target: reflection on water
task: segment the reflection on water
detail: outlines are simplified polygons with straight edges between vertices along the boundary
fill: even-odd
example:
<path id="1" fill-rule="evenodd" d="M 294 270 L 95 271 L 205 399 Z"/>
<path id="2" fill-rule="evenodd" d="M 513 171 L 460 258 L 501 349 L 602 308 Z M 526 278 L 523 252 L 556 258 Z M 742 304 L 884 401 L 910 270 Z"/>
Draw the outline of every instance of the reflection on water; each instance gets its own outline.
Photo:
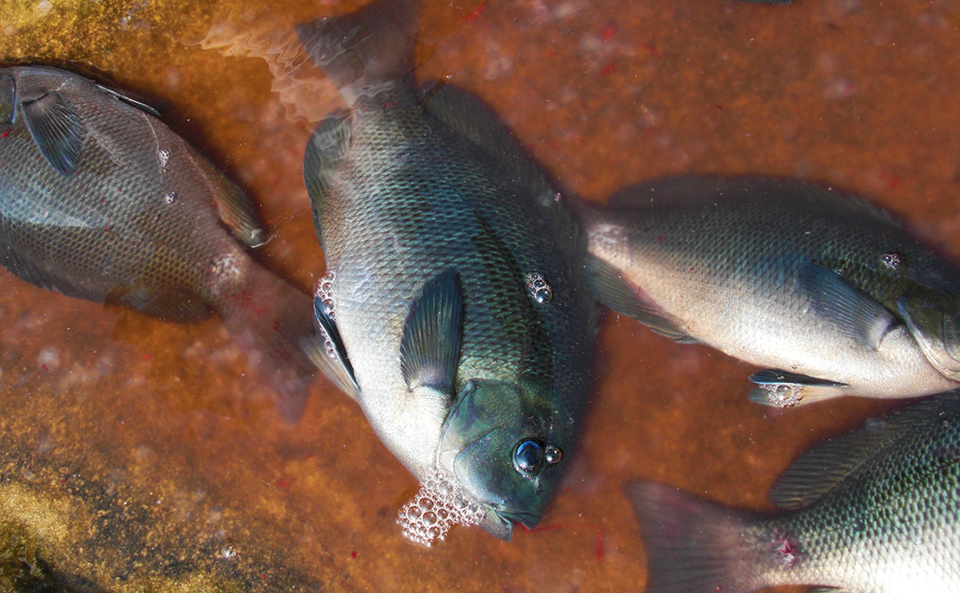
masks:
<path id="1" fill-rule="evenodd" d="M 478 529 L 454 529 L 445 543 L 426 550 L 405 542 L 395 521 L 397 510 L 417 485 L 380 443 L 355 404 L 319 378 L 300 424 L 286 424 L 272 406 L 272 394 L 252 377 L 245 356 L 216 318 L 194 325 L 176 325 L 42 291 L 0 270 L 0 409 L 0 589 L 106 591 L 215 590 L 402 590 L 603 591 L 642 590 L 645 577 L 643 545 L 621 486 L 630 479 L 648 478 L 731 504 L 764 509 L 766 489 L 797 452 L 890 406 L 879 402 L 841 401 L 781 412 L 747 402 L 749 367 L 703 347 L 675 344 L 626 319 L 608 314 L 601 332 L 594 401 L 580 451 L 540 529 L 503 544 Z M 872 196 L 949 254 L 960 254 L 956 193 L 960 172 L 960 113 L 953 100 L 960 90 L 960 1 L 866 3 L 838 0 L 767 6 L 712 0 L 682 6 L 670 1 L 510 0 L 486 5 L 427 3 L 418 79 L 443 77 L 485 98 L 562 182 L 593 201 L 638 180 L 676 172 L 758 173 L 797 176 L 833 183 Z M 194 7 L 162 0 L 17 0 L 0 21 L 0 58 L 63 64 L 137 92 L 162 108 L 165 121 L 224 169 L 257 202 L 272 237 L 259 256 L 263 264 L 308 290 L 325 272 L 299 170 L 310 122 L 339 106 L 317 72 L 308 72 L 282 42 L 293 23 L 351 9 L 354 3 L 294 2 L 266 11 L 259 2 L 232 1 Z"/>

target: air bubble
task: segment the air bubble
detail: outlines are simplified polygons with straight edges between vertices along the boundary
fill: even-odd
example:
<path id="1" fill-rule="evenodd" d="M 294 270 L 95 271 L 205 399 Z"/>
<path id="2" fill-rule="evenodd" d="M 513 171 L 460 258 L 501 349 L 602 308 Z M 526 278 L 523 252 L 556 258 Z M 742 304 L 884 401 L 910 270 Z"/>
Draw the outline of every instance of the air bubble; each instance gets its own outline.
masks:
<path id="1" fill-rule="evenodd" d="M 401 527 L 405 537 L 414 542 L 428 547 L 438 540 L 443 541 L 453 525 L 475 526 L 481 524 L 485 516 L 485 511 L 481 505 L 468 499 L 460 486 L 440 475 L 436 470 L 427 474 L 422 481 L 418 494 L 401 508 L 397 522 Z"/>
<path id="2" fill-rule="evenodd" d="M 799 404 L 802 399 L 802 385 L 783 383 L 773 383 L 762 386 L 766 389 L 768 399 L 771 404 L 783 408 L 790 408 Z"/>
<path id="3" fill-rule="evenodd" d="M 901 263 L 901 258 L 899 254 L 894 252 L 889 252 L 881 255 L 881 262 L 884 266 L 890 270 L 897 270 Z"/>
<path id="4" fill-rule="evenodd" d="M 334 285 L 336 278 L 335 272 L 329 270 L 318 282 L 315 295 L 322 301 L 325 306 L 324 311 L 330 319 L 335 321 L 334 300 L 335 294 L 334 289 Z"/>
<path id="5" fill-rule="evenodd" d="M 553 289 L 543 275 L 538 272 L 531 272 L 526 275 L 526 285 L 532 299 L 539 304 L 544 304 L 552 300 L 553 296 Z"/>

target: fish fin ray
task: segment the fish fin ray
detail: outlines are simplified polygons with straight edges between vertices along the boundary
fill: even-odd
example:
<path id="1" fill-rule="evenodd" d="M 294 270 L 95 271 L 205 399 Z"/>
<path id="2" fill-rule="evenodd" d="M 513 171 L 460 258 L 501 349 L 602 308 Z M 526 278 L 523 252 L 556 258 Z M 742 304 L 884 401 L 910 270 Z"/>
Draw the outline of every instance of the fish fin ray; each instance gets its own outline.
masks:
<path id="1" fill-rule="evenodd" d="M 376 96 L 378 91 L 398 86 L 414 68 L 414 49 L 420 8 L 418 0 L 378 0 L 350 14 L 321 19 L 312 23 L 299 25 L 294 28 L 302 44 L 316 64 L 333 80 L 349 104 L 353 104 L 359 96 Z"/>
<path id="2" fill-rule="evenodd" d="M 502 120 L 482 99 L 471 93 L 453 86 L 437 82 L 424 85 L 425 90 L 421 92 L 422 102 L 427 112 L 443 122 L 448 126 L 471 141 L 494 159 L 506 174 L 521 186 L 526 187 L 536 196 L 543 196 L 552 200 L 559 183 L 549 177 L 533 156 L 529 154 Z"/>
<path id="3" fill-rule="evenodd" d="M 323 371 L 325 375 L 345 393 L 358 402 L 360 390 L 351 364 L 337 326 L 327 307 L 321 298 L 315 296 L 314 303 L 314 311 L 319 340 L 323 340 L 324 347 L 316 351 L 317 357 L 312 357 L 316 365 Z"/>
<path id="4" fill-rule="evenodd" d="M 930 363 L 944 376 L 955 381 L 960 381 L 960 328 L 957 323 L 957 297 L 936 291 L 917 288 L 897 300 L 897 310 L 911 334 Z"/>
<path id="5" fill-rule="evenodd" d="M 162 116 L 157 109 L 147 104 L 134 99 L 121 92 L 99 84 L 94 84 L 94 87 L 98 90 L 113 97 L 122 102 L 127 104 L 155 117 L 159 118 Z"/>
<path id="6" fill-rule="evenodd" d="M 960 420 L 960 391 L 953 391 L 926 399 L 876 421 L 869 421 L 863 428 L 825 443 L 799 456 L 776 481 L 768 494 L 768 501 L 786 509 L 798 509 L 806 506 L 823 496 L 846 478 L 864 467 L 876 471 L 877 465 L 869 462 L 884 455 L 904 438 L 916 438 L 916 430 L 930 431 L 939 430 L 943 420 L 952 424 Z"/>
<path id="7" fill-rule="evenodd" d="M 798 405 L 811 403 L 848 395 L 849 385 L 842 383 L 817 378 L 778 369 L 763 369 L 751 375 L 750 380 L 759 385 L 748 393 L 749 399 L 760 404 L 778 407 L 792 407 Z M 781 385 L 785 386 L 789 390 L 797 390 L 792 396 L 782 397 L 777 397 L 770 392 Z"/>
<path id="8" fill-rule="evenodd" d="M 743 176 L 691 175 L 669 175 L 622 189 L 611 196 L 607 206 L 624 209 L 648 208 L 652 201 L 669 203 L 674 207 L 703 207 L 708 203 L 717 203 L 727 200 L 738 201 L 750 199 L 760 203 L 787 202 L 800 209 L 830 208 L 838 214 L 858 218 L 869 217 L 881 223 L 903 228 L 902 222 L 885 210 L 856 195 L 814 183 L 788 178 Z"/>
<path id="9" fill-rule="evenodd" d="M 641 527 L 648 566 L 647 593 L 685 593 L 691 591 L 722 591 L 726 593 L 749 593 L 757 588 L 748 583 L 751 575 L 737 574 L 738 566 L 750 566 L 754 557 L 759 564 L 764 561 L 749 546 L 741 534 L 755 519 L 748 513 L 724 507 L 684 493 L 672 487 L 651 482 L 638 481 L 629 483 L 625 489 Z"/>
<path id="10" fill-rule="evenodd" d="M 623 277 L 619 270 L 598 258 L 588 255 L 583 259 L 588 283 L 593 293 L 603 304 L 617 312 L 635 319 L 648 326 L 655 332 L 683 343 L 698 343 L 698 340 L 679 328 L 677 323 L 673 321 L 654 304 L 646 301 L 641 290 Z"/>
<path id="11" fill-rule="evenodd" d="M 249 248 L 254 249 L 266 244 L 266 234 L 260 222 L 253 204 L 244 191 L 231 181 L 205 157 L 193 154 L 185 154 L 196 168 L 200 170 L 202 178 L 213 185 L 212 193 L 219 219 L 223 223 L 236 239 Z"/>
<path id="12" fill-rule="evenodd" d="M 120 306 L 134 310 L 150 317 L 172 322 L 187 323 L 195 322 L 209 317 L 213 312 L 209 305 L 198 295 L 192 292 L 178 289 L 168 289 L 139 285 L 114 287 L 106 296 L 104 300 L 105 304 Z"/>
<path id="13" fill-rule="evenodd" d="M 863 341 L 875 350 L 879 348 L 883 339 L 889 332 L 900 324 L 900 320 L 880 303 L 833 271 L 815 264 L 806 264 L 801 267 L 799 274 L 800 284 L 810 299 L 812 306 L 817 313 L 831 320 L 850 336 Z"/>
<path id="14" fill-rule="evenodd" d="M 333 183 L 333 176 L 341 161 L 349 149 L 352 130 L 352 126 L 346 117 L 339 115 L 330 115 L 317 125 L 310 137 L 305 152 L 303 166 L 303 177 L 313 208 L 314 225 L 318 237 L 322 240 L 320 217 L 326 195 Z"/>
<path id="15" fill-rule="evenodd" d="M 47 161 L 65 177 L 75 172 L 78 166 L 81 153 L 81 147 L 86 131 L 82 121 L 73 108 L 58 92 L 47 92 L 39 97 L 22 103 L 25 122 L 32 138 Z"/>
<path id="16" fill-rule="evenodd" d="M 310 296 L 255 263 L 251 262 L 244 272 L 244 279 L 240 291 L 226 299 L 217 299 L 215 307 L 229 333 L 246 352 L 248 364 L 262 383 L 273 390 L 277 410 L 285 420 L 292 423 L 299 420 L 308 402 L 310 388 L 318 370 L 304 344 L 316 339 Z"/>
<path id="17" fill-rule="evenodd" d="M 421 386 L 428 386 L 442 393 L 452 393 L 459 362 L 463 317 L 463 305 L 462 290 L 459 275 L 455 270 L 448 270 L 439 274 L 425 284 L 419 297 L 413 303 L 404 326 L 400 348 L 401 368 L 405 382 L 412 391 Z"/>

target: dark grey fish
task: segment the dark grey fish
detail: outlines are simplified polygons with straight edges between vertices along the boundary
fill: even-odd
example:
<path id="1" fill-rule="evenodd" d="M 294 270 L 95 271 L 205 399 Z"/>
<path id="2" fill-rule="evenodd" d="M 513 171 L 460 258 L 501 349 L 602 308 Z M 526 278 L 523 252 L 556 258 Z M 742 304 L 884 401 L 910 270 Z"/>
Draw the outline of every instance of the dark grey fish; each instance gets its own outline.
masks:
<path id="1" fill-rule="evenodd" d="M 711 504 L 663 485 L 639 481 L 626 487 L 642 529 L 648 561 L 648 593 L 745 593 L 782 585 L 808 585 L 820 590 L 847 593 L 955 593 L 960 591 L 960 392 L 954 391 L 925 400 L 866 427 L 814 449 L 798 458 L 775 484 L 768 498 L 785 511 L 775 515 L 762 515 Z"/>
<path id="2" fill-rule="evenodd" d="M 79 298 L 125 306 L 153 317 L 180 322 L 196 321 L 216 312 L 233 335 L 247 349 L 260 375 L 281 394 L 281 410 L 289 419 L 299 415 L 316 368 L 300 346 L 315 339 L 309 297 L 257 265 L 236 238 L 253 247 L 264 240 L 245 195 L 161 121 L 151 109 L 77 75 L 48 67 L 14 67 L 0 70 L 0 262 L 19 277 L 38 286 Z"/>
<path id="3" fill-rule="evenodd" d="M 584 205 L 581 211 L 589 244 L 588 273 L 594 293 L 608 306 L 676 339 L 707 344 L 750 363 L 769 368 L 750 377 L 761 385 L 752 396 L 759 401 L 786 406 L 844 395 L 887 398 L 912 397 L 955 389 L 960 373 L 960 271 L 912 237 L 886 213 L 850 195 L 799 180 L 685 176 L 662 179 L 622 190 L 605 207 Z"/>
<path id="4" fill-rule="evenodd" d="M 556 190 L 482 101 L 449 85 L 418 91 L 411 76 L 418 7 L 415 1 L 379 1 L 347 17 L 324 19 L 297 29 L 304 46 L 339 88 L 351 108 L 350 114 L 331 115 L 316 128 L 305 153 L 304 174 L 329 272 L 315 303 L 328 354 L 340 364 L 340 385 L 358 401 L 380 438 L 421 482 L 423 492 L 400 513 L 407 537 L 425 544 L 444 536 L 451 523 L 480 523 L 499 538 L 510 539 L 513 521 L 531 528 L 538 523 L 574 447 L 588 396 L 596 309 L 579 265 L 584 250 L 571 219 L 555 200 Z"/>

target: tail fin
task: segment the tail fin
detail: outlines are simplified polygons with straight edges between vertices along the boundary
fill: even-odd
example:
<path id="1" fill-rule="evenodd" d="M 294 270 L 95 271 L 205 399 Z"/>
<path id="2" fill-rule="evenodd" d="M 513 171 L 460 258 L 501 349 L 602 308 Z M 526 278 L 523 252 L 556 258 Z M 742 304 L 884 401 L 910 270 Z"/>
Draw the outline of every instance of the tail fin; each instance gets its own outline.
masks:
<path id="1" fill-rule="evenodd" d="M 284 418 L 292 422 L 299 420 L 306 405 L 310 386 L 317 371 L 308 349 L 318 347 L 312 316 L 313 308 L 312 299 L 306 294 L 252 262 L 245 272 L 245 281 L 241 290 L 218 304 L 217 309 L 231 335 L 238 341 L 247 353 L 249 362 L 261 380 L 276 390 L 278 397 L 278 409 Z"/>
<path id="2" fill-rule="evenodd" d="M 763 588 L 750 570 L 753 558 L 757 557 L 757 551 L 751 548 L 746 532 L 754 521 L 751 515 L 707 502 L 681 492 L 671 487 L 651 482 L 638 481 L 627 485 L 626 491 L 641 525 L 648 562 L 648 593 L 746 593 Z M 754 563 L 754 571 L 761 568 Z"/>
<path id="3" fill-rule="evenodd" d="M 347 101 L 351 105 L 361 96 L 375 96 L 377 92 L 396 87 L 413 68 L 415 43 L 420 3 L 416 0 L 378 0 L 353 13 L 344 16 L 324 18 L 309 24 L 297 25 L 296 31 L 304 47 L 316 63 L 336 84 Z"/>

